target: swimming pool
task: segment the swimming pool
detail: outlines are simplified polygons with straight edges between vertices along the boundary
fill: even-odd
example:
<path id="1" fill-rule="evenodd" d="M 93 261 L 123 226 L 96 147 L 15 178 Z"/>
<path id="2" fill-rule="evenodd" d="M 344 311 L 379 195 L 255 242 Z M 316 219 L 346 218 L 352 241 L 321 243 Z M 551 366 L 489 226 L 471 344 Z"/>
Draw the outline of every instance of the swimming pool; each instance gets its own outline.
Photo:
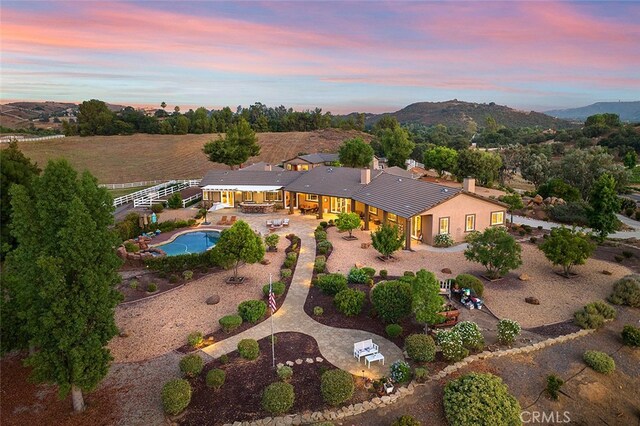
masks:
<path id="1" fill-rule="evenodd" d="M 215 246 L 220 236 L 219 231 L 193 231 L 177 236 L 173 241 L 156 246 L 158 248 L 166 252 L 167 256 L 172 256 L 195 253 L 201 253 Z"/>

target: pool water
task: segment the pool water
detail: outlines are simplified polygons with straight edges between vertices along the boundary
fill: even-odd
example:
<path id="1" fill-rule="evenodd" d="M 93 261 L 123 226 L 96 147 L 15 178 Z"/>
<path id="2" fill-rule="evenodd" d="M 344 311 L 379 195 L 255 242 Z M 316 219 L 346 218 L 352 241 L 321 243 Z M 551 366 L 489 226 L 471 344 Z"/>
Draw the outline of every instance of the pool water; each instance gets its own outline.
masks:
<path id="1" fill-rule="evenodd" d="M 170 242 L 156 246 L 164 251 L 169 256 L 197 253 L 201 253 L 215 246 L 220 236 L 219 231 L 196 231 L 180 235 Z"/>

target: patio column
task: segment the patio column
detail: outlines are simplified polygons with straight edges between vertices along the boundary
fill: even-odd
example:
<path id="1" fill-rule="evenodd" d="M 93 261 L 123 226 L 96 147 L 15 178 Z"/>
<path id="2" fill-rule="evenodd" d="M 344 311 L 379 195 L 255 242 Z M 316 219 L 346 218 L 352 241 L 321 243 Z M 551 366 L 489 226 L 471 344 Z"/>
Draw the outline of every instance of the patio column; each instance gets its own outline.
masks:
<path id="1" fill-rule="evenodd" d="M 317 193 L 318 201 L 318 217 L 319 219 L 323 219 L 323 212 L 324 202 L 324 198 L 322 195 L 318 194 Z"/>
<path id="2" fill-rule="evenodd" d="M 411 250 L 411 242 L 412 244 L 411 236 L 412 232 L 411 228 L 412 226 L 412 222 L 411 218 L 407 218 L 406 220 L 405 218 L 405 246 L 404 250 L 412 251 Z"/>
<path id="3" fill-rule="evenodd" d="M 294 208 L 295 200 L 297 196 L 296 192 L 289 192 L 289 213 L 292 214 L 294 213 Z"/>
<path id="4" fill-rule="evenodd" d="M 355 212 L 356 208 L 356 201 L 353 199 L 351 199 L 350 204 L 350 212 Z"/>
<path id="5" fill-rule="evenodd" d="M 387 224 L 388 222 L 388 215 L 387 211 L 382 210 L 382 222 L 383 224 Z"/>
<path id="6" fill-rule="evenodd" d="M 368 204 L 364 204 L 364 230 L 367 231 L 369 230 L 369 219 L 370 221 L 369 212 L 369 206 Z"/>

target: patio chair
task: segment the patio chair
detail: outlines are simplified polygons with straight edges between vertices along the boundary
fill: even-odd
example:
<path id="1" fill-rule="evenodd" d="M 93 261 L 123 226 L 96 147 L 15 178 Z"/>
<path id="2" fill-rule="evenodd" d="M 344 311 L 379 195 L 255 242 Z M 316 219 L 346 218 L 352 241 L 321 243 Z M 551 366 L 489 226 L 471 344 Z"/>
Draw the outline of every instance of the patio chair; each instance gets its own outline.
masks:
<path id="1" fill-rule="evenodd" d="M 289 220 L 290 219 L 286 218 L 282 220 L 282 225 L 286 227 L 290 226 L 289 225 Z"/>
<path id="2" fill-rule="evenodd" d="M 273 221 L 269 219 L 267 220 L 266 221 L 266 227 L 271 228 L 273 225 Z"/>
<path id="3" fill-rule="evenodd" d="M 235 216 L 231 216 L 230 221 L 229 219 L 228 225 L 232 225 L 237 221 L 237 217 Z"/>
<path id="4" fill-rule="evenodd" d="M 217 225 L 226 225 L 227 223 L 227 216 L 225 215 L 220 219 L 221 220 L 217 222 Z"/>
<path id="5" fill-rule="evenodd" d="M 275 219 L 277 220 L 273 220 L 272 227 L 275 228 L 279 228 L 283 226 L 283 223 L 281 219 Z"/>

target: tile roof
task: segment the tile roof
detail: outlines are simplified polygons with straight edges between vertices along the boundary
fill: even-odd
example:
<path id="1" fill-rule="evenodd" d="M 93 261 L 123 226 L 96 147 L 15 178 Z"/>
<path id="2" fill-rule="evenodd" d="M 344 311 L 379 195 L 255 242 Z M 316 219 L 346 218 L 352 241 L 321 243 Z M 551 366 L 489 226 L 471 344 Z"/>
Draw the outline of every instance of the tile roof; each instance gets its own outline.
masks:
<path id="1" fill-rule="evenodd" d="M 310 154 L 301 155 L 297 157 L 306 161 L 313 164 L 317 164 L 321 163 L 339 161 L 339 154 L 335 153 L 314 153 Z"/>
<path id="2" fill-rule="evenodd" d="M 289 184 L 284 188 L 288 191 L 316 194 L 339 197 L 349 198 L 364 186 L 360 183 L 361 173 L 360 169 L 341 167 L 319 166 L 305 172 L 297 179 Z"/>
<path id="3" fill-rule="evenodd" d="M 281 186 L 283 187 L 290 183 L 300 176 L 301 172 L 291 171 L 278 171 L 248 170 L 213 170 L 208 172 L 201 181 L 200 186 L 213 185 L 226 185 L 231 184 L 236 185 Z"/>
<path id="4" fill-rule="evenodd" d="M 408 171 L 397 166 L 392 166 L 394 167 L 390 167 L 382 169 L 383 172 L 386 173 L 396 176 L 401 177 L 412 179 L 414 178 L 414 176 L 412 172 Z"/>
<path id="5" fill-rule="evenodd" d="M 284 171 L 284 168 L 264 162 L 258 162 L 244 167 L 238 170 L 247 171 L 249 170 L 254 171 L 267 171 L 266 168 L 267 166 L 271 166 L 271 171 Z"/>

